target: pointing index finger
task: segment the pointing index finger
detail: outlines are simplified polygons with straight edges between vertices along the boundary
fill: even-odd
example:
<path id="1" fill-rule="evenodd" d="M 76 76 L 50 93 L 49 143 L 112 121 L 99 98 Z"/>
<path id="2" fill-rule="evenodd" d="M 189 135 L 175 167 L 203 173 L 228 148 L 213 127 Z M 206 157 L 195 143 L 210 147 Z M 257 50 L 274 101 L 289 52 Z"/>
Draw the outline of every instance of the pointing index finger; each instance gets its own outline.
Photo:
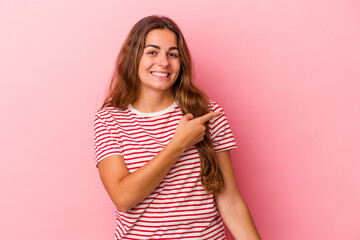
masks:
<path id="1" fill-rule="evenodd" d="M 204 123 L 215 117 L 219 116 L 223 113 L 219 112 L 211 112 L 209 113 L 208 113 L 200 117 L 198 117 L 199 120 L 203 123 Z"/>

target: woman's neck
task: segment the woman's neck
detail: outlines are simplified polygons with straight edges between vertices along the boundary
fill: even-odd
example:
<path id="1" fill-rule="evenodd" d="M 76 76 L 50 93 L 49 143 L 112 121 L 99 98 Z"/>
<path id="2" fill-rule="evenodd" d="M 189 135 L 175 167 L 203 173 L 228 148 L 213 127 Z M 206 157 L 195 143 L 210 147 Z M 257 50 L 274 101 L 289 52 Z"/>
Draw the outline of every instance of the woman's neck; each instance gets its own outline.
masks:
<path id="1" fill-rule="evenodd" d="M 132 106 L 136 109 L 141 112 L 148 113 L 160 111 L 170 106 L 174 103 L 175 100 L 172 91 L 171 92 L 159 94 L 160 93 L 155 93 L 147 92 L 147 94 L 139 94 L 139 95 L 136 100 L 132 103 Z"/>

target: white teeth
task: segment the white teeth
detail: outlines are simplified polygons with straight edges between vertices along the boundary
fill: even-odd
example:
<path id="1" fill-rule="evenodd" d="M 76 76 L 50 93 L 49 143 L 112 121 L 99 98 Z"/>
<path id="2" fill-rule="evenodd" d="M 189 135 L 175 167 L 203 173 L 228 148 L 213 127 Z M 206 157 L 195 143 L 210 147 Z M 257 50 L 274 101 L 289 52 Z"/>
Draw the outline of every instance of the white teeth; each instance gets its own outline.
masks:
<path id="1" fill-rule="evenodd" d="M 162 73 L 156 72 L 152 72 L 153 75 L 163 77 L 167 77 L 168 75 L 168 73 Z"/>

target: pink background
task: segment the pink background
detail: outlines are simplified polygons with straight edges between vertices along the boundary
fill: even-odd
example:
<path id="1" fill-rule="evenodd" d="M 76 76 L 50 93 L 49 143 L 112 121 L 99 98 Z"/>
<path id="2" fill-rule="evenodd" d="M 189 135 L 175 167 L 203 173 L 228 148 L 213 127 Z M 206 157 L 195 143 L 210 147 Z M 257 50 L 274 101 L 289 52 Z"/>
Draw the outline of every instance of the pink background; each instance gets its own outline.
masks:
<path id="1" fill-rule="evenodd" d="M 232 154 L 240 189 L 250 208 L 262 238 L 271 240 L 338 239 L 354 240 L 360 238 L 359 226 L 360 222 L 360 152 L 360 4 L 355 0 L 335 0 L 209 1 L 182 0 L 177 2 L 168 0 L 140 1 L 25 1 L 13 0 L 0 3 L 0 89 L 0 140 L 1 156 L 0 239 L 62 239 L 113 239 L 114 224 L 113 207 L 101 184 L 93 159 L 92 123 L 95 112 L 100 106 L 113 69 L 116 56 L 123 40 L 133 24 L 142 17 L 153 14 L 163 14 L 171 17 L 180 25 L 186 37 L 195 62 L 198 85 L 207 92 L 210 98 L 220 103 L 226 111 L 239 146 Z"/>

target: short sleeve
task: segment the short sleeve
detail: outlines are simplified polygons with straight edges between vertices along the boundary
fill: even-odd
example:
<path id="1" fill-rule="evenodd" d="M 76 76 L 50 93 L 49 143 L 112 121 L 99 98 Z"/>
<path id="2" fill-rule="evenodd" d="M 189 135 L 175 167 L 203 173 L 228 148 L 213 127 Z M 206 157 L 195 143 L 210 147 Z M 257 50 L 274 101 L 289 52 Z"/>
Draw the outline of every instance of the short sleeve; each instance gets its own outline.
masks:
<path id="1" fill-rule="evenodd" d="M 225 113 L 221 107 L 216 103 L 211 101 L 210 103 L 211 109 L 211 111 L 216 112 L 222 112 L 222 115 L 219 116 L 214 118 L 209 121 L 209 126 L 211 138 L 213 146 L 215 152 L 218 152 L 233 149 L 237 147 L 233 134 L 227 119 Z"/>
<path id="2" fill-rule="evenodd" d="M 94 121 L 94 133 L 95 153 L 95 157 L 96 167 L 100 161 L 107 157 L 111 155 L 123 155 L 123 150 L 120 144 L 118 139 L 115 137 L 113 133 L 107 125 L 105 121 L 97 114 L 96 115 Z"/>

